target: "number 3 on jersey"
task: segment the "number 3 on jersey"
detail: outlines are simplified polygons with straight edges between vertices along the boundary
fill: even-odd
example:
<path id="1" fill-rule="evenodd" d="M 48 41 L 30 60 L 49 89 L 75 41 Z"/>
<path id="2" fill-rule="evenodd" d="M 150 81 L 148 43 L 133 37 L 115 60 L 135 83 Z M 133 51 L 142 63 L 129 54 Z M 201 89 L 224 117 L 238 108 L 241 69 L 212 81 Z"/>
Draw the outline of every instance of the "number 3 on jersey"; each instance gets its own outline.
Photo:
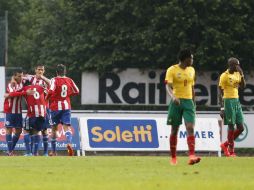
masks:
<path id="1" fill-rule="evenodd" d="M 34 95 L 33 95 L 35 99 L 39 99 L 40 97 L 39 91 L 38 93 L 36 90 L 36 88 L 32 89 L 35 91 Z"/>
<path id="2" fill-rule="evenodd" d="M 67 96 L 67 92 L 68 88 L 67 85 L 62 85 L 61 97 L 65 98 Z"/>

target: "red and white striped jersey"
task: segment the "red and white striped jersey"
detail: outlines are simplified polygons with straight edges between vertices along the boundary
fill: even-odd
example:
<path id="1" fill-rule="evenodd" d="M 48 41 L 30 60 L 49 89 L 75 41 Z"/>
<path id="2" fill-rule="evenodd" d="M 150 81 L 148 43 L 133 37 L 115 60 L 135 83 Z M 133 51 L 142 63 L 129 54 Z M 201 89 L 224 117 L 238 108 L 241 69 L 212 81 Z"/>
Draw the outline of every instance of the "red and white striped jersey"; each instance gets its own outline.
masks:
<path id="1" fill-rule="evenodd" d="M 16 97 L 6 98 L 4 102 L 4 113 L 14 113 L 12 114 L 22 113 L 22 108 L 21 103 L 22 97 L 20 96 L 21 97 Z M 23 84 L 21 83 L 17 84 L 13 84 L 9 83 L 7 86 L 6 92 L 8 93 L 12 92 L 16 92 L 24 90 L 23 89 Z"/>
<path id="2" fill-rule="evenodd" d="M 35 90 L 36 91 L 34 95 L 27 95 L 25 94 L 24 96 L 27 103 L 27 116 L 30 117 L 45 117 L 46 115 L 46 103 L 44 93 L 44 89 L 42 86 L 36 85 L 28 85 L 30 86 L 25 86 L 23 90 L 25 91 L 29 89 Z"/>
<path id="3" fill-rule="evenodd" d="M 48 86 L 46 82 L 42 79 L 41 78 L 37 78 L 36 75 L 27 75 L 23 76 L 24 81 L 25 80 L 28 80 L 31 84 L 32 85 L 39 85 L 45 87 L 47 87 Z"/>
<path id="4" fill-rule="evenodd" d="M 37 85 L 41 86 L 45 88 L 45 97 L 48 91 L 47 89 L 49 88 L 48 84 L 42 79 L 41 78 L 37 78 L 36 75 L 25 75 L 24 77 L 23 75 L 23 80 L 27 81 L 28 80 L 31 84 L 32 85 Z M 46 104 L 48 109 L 49 106 L 49 103 Z"/>
<path id="5" fill-rule="evenodd" d="M 72 79 L 68 77 L 62 77 L 58 76 L 51 79 L 50 87 L 49 92 L 50 108 L 52 111 L 65 110 L 71 109 L 70 96 L 76 95 L 79 94 L 79 90 L 78 88 Z"/>

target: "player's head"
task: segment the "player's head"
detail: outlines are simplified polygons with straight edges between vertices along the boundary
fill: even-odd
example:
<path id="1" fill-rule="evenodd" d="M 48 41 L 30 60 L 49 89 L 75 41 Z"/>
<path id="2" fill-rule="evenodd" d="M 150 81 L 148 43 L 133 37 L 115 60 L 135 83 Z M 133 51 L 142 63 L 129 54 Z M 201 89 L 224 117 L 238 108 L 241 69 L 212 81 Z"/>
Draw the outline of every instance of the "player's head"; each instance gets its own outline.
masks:
<path id="1" fill-rule="evenodd" d="M 190 49 L 184 49 L 180 51 L 178 55 L 178 58 L 180 62 L 185 64 L 187 66 L 191 66 L 193 63 L 193 55 Z"/>
<path id="2" fill-rule="evenodd" d="M 236 66 L 239 65 L 240 65 L 240 63 L 238 59 L 233 57 L 232 57 L 228 59 L 228 67 L 230 71 L 236 72 L 237 71 Z"/>
<path id="3" fill-rule="evenodd" d="M 64 76 L 66 73 L 66 66 L 62 64 L 58 64 L 56 70 L 56 74 L 60 76 Z"/>
<path id="4" fill-rule="evenodd" d="M 43 75 L 45 71 L 44 65 L 40 64 L 39 64 L 35 66 L 35 73 L 37 77 L 39 77 Z"/>
<path id="5" fill-rule="evenodd" d="M 20 83 L 22 80 L 23 75 L 23 71 L 20 69 L 16 69 L 13 73 L 13 77 L 16 82 Z"/>

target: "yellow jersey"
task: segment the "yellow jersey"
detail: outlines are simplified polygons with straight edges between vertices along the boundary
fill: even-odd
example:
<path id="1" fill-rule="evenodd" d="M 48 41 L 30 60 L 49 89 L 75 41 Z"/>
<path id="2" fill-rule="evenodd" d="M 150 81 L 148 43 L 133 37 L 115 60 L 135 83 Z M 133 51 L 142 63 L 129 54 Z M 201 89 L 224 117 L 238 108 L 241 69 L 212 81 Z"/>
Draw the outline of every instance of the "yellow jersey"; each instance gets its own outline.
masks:
<path id="1" fill-rule="evenodd" d="M 194 68 L 190 66 L 183 69 L 177 64 L 168 68 L 166 73 L 165 82 L 165 83 L 170 84 L 172 84 L 173 89 L 173 93 L 175 97 L 179 98 L 188 99 L 193 99 L 192 88 L 194 86 L 195 80 L 195 72 Z"/>
<path id="2" fill-rule="evenodd" d="M 228 70 L 221 74 L 219 82 L 219 86 L 223 89 L 223 98 L 238 98 L 239 96 L 238 91 L 239 85 L 241 81 L 241 76 L 239 72 L 235 72 L 232 74 L 230 74 Z"/>

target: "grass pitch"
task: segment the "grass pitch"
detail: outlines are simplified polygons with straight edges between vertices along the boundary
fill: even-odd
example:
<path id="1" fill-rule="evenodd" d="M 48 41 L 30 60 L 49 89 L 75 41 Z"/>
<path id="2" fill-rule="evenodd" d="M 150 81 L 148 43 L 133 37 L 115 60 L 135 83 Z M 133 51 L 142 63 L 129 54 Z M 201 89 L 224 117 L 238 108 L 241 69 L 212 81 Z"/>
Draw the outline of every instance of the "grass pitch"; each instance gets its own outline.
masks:
<path id="1" fill-rule="evenodd" d="M 223 189 L 241 189 L 245 190 L 254 189 L 254 158 L 247 157 L 231 158 L 203 157 L 199 164 L 192 166 L 187 165 L 188 157 L 182 157 L 178 158 L 178 166 L 170 166 L 168 157 L 160 156 L 100 156 L 78 157 L 25 157 L 19 156 L 17 157 L 0 157 L 0 174 L 1 178 L 0 190 L 85 190 L 140 190 L 173 189 L 175 190 L 196 189 L 214 190 Z"/>

